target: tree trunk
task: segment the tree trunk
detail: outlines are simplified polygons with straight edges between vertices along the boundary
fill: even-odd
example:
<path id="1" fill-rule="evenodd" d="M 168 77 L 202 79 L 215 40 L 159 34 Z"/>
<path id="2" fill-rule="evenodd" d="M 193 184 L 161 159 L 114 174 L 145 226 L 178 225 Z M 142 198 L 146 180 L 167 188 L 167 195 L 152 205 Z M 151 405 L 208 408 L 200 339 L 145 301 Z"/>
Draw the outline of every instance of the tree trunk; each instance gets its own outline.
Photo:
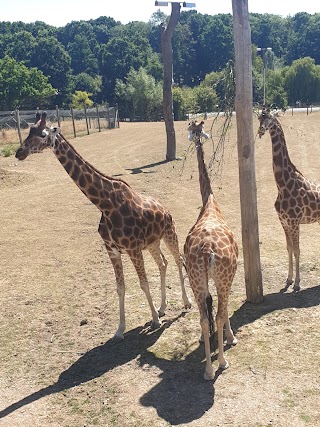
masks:
<path id="1" fill-rule="evenodd" d="M 252 70 L 251 33 L 249 23 L 248 0 L 232 0 L 233 14 L 233 26 L 235 53 L 236 95 L 236 110 L 238 149 L 239 173 L 240 199 L 242 227 L 242 236 L 243 252 L 247 300 L 251 302 L 258 303 L 263 300 L 262 273 L 261 274 L 259 239 L 255 168 L 254 145 L 253 122 L 252 83 Z"/>
<path id="2" fill-rule="evenodd" d="M 166 159 L 170 161 L 176 159 L 176 141 L 173 114 L 173 96 L 172 92 L 173 74 L 173 63 L 172 38 L 175 29 L 180 17 L 180 3 L 173 2 L 171 3 L 172 7 L 171 15 L 168 24 L 166 28 L 162 27 L 161 42 L 162 49 L 163 67 L 164 76 L 163 79 L 163 111 L 166 130 L 167 138 L 167 146 Z"/>

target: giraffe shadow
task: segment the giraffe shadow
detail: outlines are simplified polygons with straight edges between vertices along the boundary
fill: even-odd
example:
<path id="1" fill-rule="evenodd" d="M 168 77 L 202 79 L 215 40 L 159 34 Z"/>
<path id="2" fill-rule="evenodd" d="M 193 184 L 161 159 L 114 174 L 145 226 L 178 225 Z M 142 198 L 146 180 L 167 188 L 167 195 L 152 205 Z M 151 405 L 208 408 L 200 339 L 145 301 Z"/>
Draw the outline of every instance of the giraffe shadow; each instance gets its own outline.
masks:
<path id="1" fill-rule="evenodd" d="M 145 364 L 158 367 L 161 371 L 160 377 L 161 381 L 148 391 L 140 398 L 140 402 L 143 406 L 155 408 L 159 417 L 166 421 L 170 425 L 177 425 L 186 424 L 201 418 L 214 404 L 215 392 L 214 384 L 222 372 L 219 368 L 216 372 L 213 381 L 205 381 L 203 378 L 205 368 L 204 357 L 204 346 L 200 344 L 197 348 L 184 359 L 179 361 L 162 359 L 155 357 L 147 351 L 142 354 L 138 362 L 143 366 Z"/>
<path id="2" fill-rule="evenodd" d="M 131 174 L 148 173 L 154 173 L 157 171 L 144 171 L 144 169 L 147 169 L 162 165 L 168 163 L 168 160 L 163 160 L 161 161 L 134 168 L 128 168 L 125 170 L 130 171 L 131 171 Z"/>
<path id="3" fill-rule="evenodd" d="M 223 371 L 217 369 L 213 381 L 203 381 L 204 365 L 204 347 L 201 343 L 196 350 L 188 355 L 183 361 L 171 361 L 153 358 L 147 351 L 141 354 L 139 361 L 141 365 L 145 364 L 154 365 L 161 369 L 161 382 L 147 392 L 140 400 L 141 404 L 154 407 L 160 417 L 172 425 L 187 423 L 199 418 L 214 405 L 214 384 Z M 252 323 L 267 314 L 287 308 L 303 308 L 316 306 L 320 304 L 320 285 L 294 293 L 287 294 L 279 293 L 266 294 L 261 304 L 244 303 L 239 309 L 235 311 L 230 319 L 234 334 L 243 326 Z M 213 338 L 212 347 L 216 348 L 216 332 Z M 214 362 L 217 358 L 217 353 L 211 357 Z M 230 345 L 225 345 L 225 350 L 229 349 Z"/>
<path id="4" fill-rule="evenodd" d="M 206 400 L 202 396 L 201 387 L 199 387 L 199 398 L 190 398 L 189 387 L 193 385 L 192 371 L 191 367 L 195 364 L 200 365 L 200 355 L 196 352 L 185 361 L 181 363 L 170 361 L 159 360 L 149 352 L 148 348 L 153 346 L 163 333 L 167 329 L 186 312 L 182 312 L 179 316 L 163 322 L 161 328 L 152 331 L 148 326 L 136 328 L 125 333 L 125 340 L 119 343 L 111 339 L 105 343 L 94 348 L 84 354 L 67 369 L 60 374 L 57 381 L 13 403 L 0 411 L 0 420 L 19 409 L 39 400 L 44 397 L 68 390 L 102 376 L 106 373 L 137 358 L 141 366 L 145 364 L 156 365 L 165 371 L 163 375 L 165 380 L 162 384 L 164 391 L 160 400 L 160 413 L 166 413 L 166 407 L 171 407 L 174 394 L 183 396 L 189 404 L 183 403 L 185 409 L 196 414 L 202 413 L 211 406 L 213 401 L 212 384 L 210 393 L 207 387 Z M 200 378 L 199 382 L 204 390 L 203 383 Z"/>
<path id="5" fill-rule="evenodd" d="M 0 411 L 0 419 L 5 417 L 25 406 L 33 403 L 44 397 L 73 388 L 99 377 L 119 366 L 123 365 L 137 358 L 140 367 L 146 365 L 158 367 L 161 371 L 160 377 L 161 381 L 148 391 L 140 398 L 140 402 L 143 406 L 155 408 L 159 416 L 172 425 L 187 423 L 200 418 L 214 405 L 215 391 L 214 384 L 221 374 L 221 370 L 217 370 L 213 381 L 203 381 L 204 365 L 204 346 L 200 345 L 182 360 L 168 360 L 157 357 L 147 349 L 152 347 L 160 337 L 164 331 L 168 328 L 185 313 L 181 315 L 163 322 L 162 328 L 153 331 L 144 327 L 139 327 L 127 332 L 123 342 L 117 343 L 111 339 L 87 352 L 68 368 L 60 374 L 56 382 L 33 393 L 14 403 Z M 252 323 L 265 315 L 281 309 L 292 308 L 296 309 L 316 306 L 320 304 L 320 285 L 291 294 L 278 293 L 267 294 L 261 304 L 244 303 L 239 309 L 235 311 L 230 319 L 235 335 L 242 326 Z M 213 355 L 212 360 L 216 360 L 217 356 Z"/>

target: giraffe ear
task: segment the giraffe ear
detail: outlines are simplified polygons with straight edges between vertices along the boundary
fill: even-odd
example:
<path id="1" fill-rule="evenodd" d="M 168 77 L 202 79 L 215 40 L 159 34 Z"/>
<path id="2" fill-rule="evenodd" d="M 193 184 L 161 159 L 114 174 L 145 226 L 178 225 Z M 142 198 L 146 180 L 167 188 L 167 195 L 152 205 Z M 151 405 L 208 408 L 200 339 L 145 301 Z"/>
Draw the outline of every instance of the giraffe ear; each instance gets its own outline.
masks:
<path id="1" fill-rule="evenodd" d="M 40 119 L 40 114 L 38 111 L 35 116 L 35 119 L 34 124 L 37 124 Z"/>
<path id="2" fill-rule="evenodd" d="M 44 111 L 43 113 L 42 111 L 41 118 L 41 122 L 46 122 L 47 117 L 47 113 Z"/>

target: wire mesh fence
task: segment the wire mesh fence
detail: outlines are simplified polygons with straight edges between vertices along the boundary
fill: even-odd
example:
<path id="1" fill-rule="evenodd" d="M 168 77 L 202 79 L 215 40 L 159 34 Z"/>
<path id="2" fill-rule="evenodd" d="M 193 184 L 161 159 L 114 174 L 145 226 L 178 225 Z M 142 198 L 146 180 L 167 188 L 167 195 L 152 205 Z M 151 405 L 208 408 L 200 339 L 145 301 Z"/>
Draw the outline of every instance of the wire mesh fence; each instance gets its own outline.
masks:
<path id="1" fill-rule="evenodd" d="M 104 129 L 114 129 L 119 127 L 118 109 L 117 106 L 98 106 L 93 108 L 75 109 L 60 109 L 57 107 L 53 110 L 46 110 L 48 119 L 51 125 L 61 127 L 62 132 L 65 136 L 77 138 L 77 136 L 88 135 L 95 132 L 99 132 Z M 28 133 L 29 126 L 34 123 L 36 112 L 39 110 L 32 110 L 24 111 L 17 109 L 13 111 L 0 111 L 0 145 L 21 143 Z"/>

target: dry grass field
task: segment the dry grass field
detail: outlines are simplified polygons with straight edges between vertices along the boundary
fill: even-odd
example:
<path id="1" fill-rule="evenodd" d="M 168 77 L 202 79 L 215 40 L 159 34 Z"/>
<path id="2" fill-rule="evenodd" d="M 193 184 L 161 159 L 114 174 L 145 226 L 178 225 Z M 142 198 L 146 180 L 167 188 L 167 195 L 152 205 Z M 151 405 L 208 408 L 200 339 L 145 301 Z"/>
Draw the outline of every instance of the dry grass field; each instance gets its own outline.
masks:
<path id="1" fill-rule="evenodd" d="M 246 302 L 241 241 L 236 131 L 234 122 L 226 143 L 223 174 L 213 181 L 214 192 L 229 224 L 236 233 L 240 248 L 239 264 L 229 301 L 231 324 L 238 340 L 238 346 L 225 350 L 230 366 L 224 373 L 217 372 L 214 382 L 204 382 L 204 348 L 198 341 L 200 330 L 198 309 L 194 304 L 191 310 L 183 310 L 178 276 L 172 257 L 163 249 L 169 262 L 167 277 L 168 309 L 161 328 L 152 332 L 148 327 L 151 318 L 148 305 L 130 261 L 124 257 L 127 327 L 124 341 L 116 344 L 112 339 L 118 324 L 118 302 L 113 271 L 97 229 L 100 217 L 99 212 L 82 194 L 49 150 L 20 162 L 13 156 L 0 158 L 0 344 L 0 427 L 147 427 L 184 426 L 281 427 L 320 426 L 319 400 L 320 392 L 320 232 L 318 224 L 301 227 L 301 293 L 280 293 L 287 275 L 287 254 L 284 234 L 273 206 L 277 192 L 272 171 L 270 136 L 266 135 L 255 143 L 261 259 L 265 300 L 257 306 Z M 181 250 L 188 231 L 196 220 L 201 203 L 195 154 L 184 161 L 164 162 L 166 137 L 163 123 L 121 123 L 120 129 L 98 133 L 70 141 L 82 156 L 104 173 L 124 179 L 138 191 L 155 196 L 170 209 L 176 221 Z M 320 142 L 319 135 L 320 113 L 287 115 L 281 118 L 292 162 L 310 179 L 320 182 Z M 145 262 L 155 303 L 160 303 L 160 283 L 158 269 L 147 252 Z M 186 123 L 176 122 L 178 154 L 182 155 L 188 145 Z M 211 147 L 208 141 L 205 147 L 207 159 L 211 154 Z M 213 365 L 217 368 L 216 356 L 213 352 Z M 187 283 L 188 294 L 193 296 Z M 255 119 L 255 132 L 259 126 Z"/>

